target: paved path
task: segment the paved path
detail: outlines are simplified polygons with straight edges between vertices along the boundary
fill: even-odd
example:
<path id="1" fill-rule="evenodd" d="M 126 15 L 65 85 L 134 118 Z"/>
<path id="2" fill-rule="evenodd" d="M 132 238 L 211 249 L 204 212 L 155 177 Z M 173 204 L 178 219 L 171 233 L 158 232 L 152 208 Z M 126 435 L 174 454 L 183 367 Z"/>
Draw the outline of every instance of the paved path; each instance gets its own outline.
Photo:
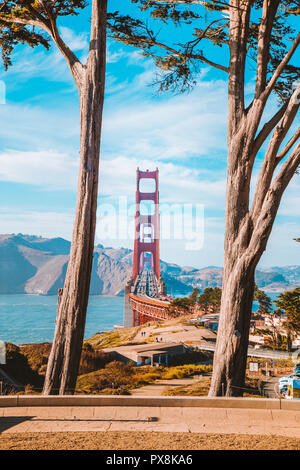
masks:
<path id="1" fill-rule="evenodd" d="M 159 396 L 164 395 L 164 393 L 167 389 L 191 385 L 196 383 L 196 379 L 188 377 L 190 378 L 176 379 L 163 380 L 158 380 L 148 385 L 135 389 L 131 390 L 131 395 L 138 396 Z"/>
<path id="2" fill-rule="evenodd" d="M 264 393 L 265 396 L 269 398 L 279 398 L 280 396 L 279 392 L 278 383 L 279 377 L 272 377 L 268 379 L 263 389 Z"/>
<path id="3" fill-rule="evenodd" d="M 300 438 L 300 411 L 294 410 L 266 409 L 221 408 L 144 406 L 29 406 L 23 407 L 0 407 L 0 432 L 6 433 L 33 432 L 121 431 L 182 432 L 213 433 L 224 434 L 250 434 L 279 435 Z"/>

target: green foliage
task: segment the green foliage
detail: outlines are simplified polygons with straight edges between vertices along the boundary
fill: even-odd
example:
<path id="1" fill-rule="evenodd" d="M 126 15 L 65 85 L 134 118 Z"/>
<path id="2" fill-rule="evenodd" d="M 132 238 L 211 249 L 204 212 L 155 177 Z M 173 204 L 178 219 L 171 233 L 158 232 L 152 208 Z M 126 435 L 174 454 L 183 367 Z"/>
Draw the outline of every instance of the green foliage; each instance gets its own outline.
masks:
<path id="1" fill-rule="evenodd" d="M 170 314 L 174 315 L 172 316 L 177 316 L 181 314 L 187 314 L 190 310 L 193 304 L 190 298 L 186 297 L 181 297 L 183 298 L 176 298 L 170 302 L 168 309 Z"/>
<path id="2" fill-rule="evenodd" d="M 146 23 L 126 16 L 116 18 L 112 13 L 109 17 L 108 26 L 111 37 L 117 40 L 141 49 L 143 55 L 154 59 L 156 66 L 162 71 L 156 81 L 160 91 L 168 90 L 181 92 L 188 90 L 196 84 L 203 63 L 209 63 L 203 51 L 208 41 L 214 46 L 222 47 L 228 47 L 229 41 L 229 31 L 228 2 L 212 0 L 193 5 L 189 0 L 165 3 L 157 1 L 141 0 L 130 0 L 142 10 L 149 12 L 153 20 L 157 21 L 165 25 L 174 24 L 178 27 L 182 27 L 185 35 L 190 26 L 190 39 L 185 41 L 163 41 L 159 40 L 159 34 L 150 29 Z M 273 23 L 266 80 L 270 78 L 287 51 L 287 41 L 295 39 L 296 30 L 286 22 L 290 16 L 299 15 L 299 1 L 282 0 Z M 256 59 L 260 21 L 263 3 L 261 0 L 256 0 L 251 7 L 252 11 L 247 40 L 247 53 L 250 60 Z M 274 88 L 280 100 L 284 101 L 291 95 L 292 85 L 300 76 L 300 68 L 288 63 Z M 211 64 L 222 70 L 226 70 L 227 66 L 210 62 Z M 211 11 L 211 22 L 207 21 L 207 11 Z"/>
<path id="3" fill-rule="evenodd" d="M 204 289 L 203 293 L 199 295 L 198 301 L 198 305 L 206 312 L 209 310 L 215 311 L 219 310 L 221 303 L 221 301 L 222 289 L 221 289 L 217 287 L 213 288 L 209 287 Z"/>
<path id="4" fill-rule="evenodd" d="M 169 357 L 168 361 L 168 365 L 171 366 L 175 366 L 189 364 L 196 364 L 201 362 L 212 363 L 213 359 L 213 353 L 208 351 L 201 351 L 193 350 L 193 351 L 182 354 L 171 356 Z"/>
<path id="5" fill-rule="evenodd" d="M 84 0 L 55 0 L 50 2 L 46 0 L 45 1 L 31 0 L 8 0 L 4 1 L 0 1 L 0 45 L 2 52 L 2 58 L 5 69 L 12 64 L 11 56 L 14 49 L 18 44 L 26 44 L 31 47 L 35 47 L 41 45 L 48 50 L 50 46 L 50 36 L 49 34 L 51 22 L 56 22 L 57 18 L 61 16 L 78 15 L 80 10 L 84 8 L 88 3 Z M 39 32 L 35 31 L 38 27 Z"/>
<path id="6" fill-rule="evenodd" d="M 1 366 L 8 375 L 25 386 L 30 387 L 37 392 L 41 392 L 43 385 L 48 359 L 51 349 L 51 343 L 25 344 L 27 345 L 17 346 L 8 342 L 6 345 L 7 355 L 6 365 Z M 88 343 L 84 343 L 84 347 L 82 352 L 79 370 L 79 374 L 86 374 L 104 368 L 109 363 L 113 362 L 113 356 L 100 350 L 96 352 Z"/>
<path id="7" fill-rule="evenodd" d="M 83 349 L 81 356 L 81 358 L 78 375 L 84 374 L 100 369 L 104 367 L 109 363 L 113 361 L 113 355 L 109 353 L 106 353 L 100 350 L 94 351 L 93 349 L 89 350 Z"/>
<path id="8" fill-rule="evenodd" d="M 76 390 L 91 393 L 97 393 L 105 389 L 119 389 L 124 386 L 128 386 L 132 381 L 132 377 L 134 373 L 133 365 L 129 364 L 124 364 L 117 361 L 113 361 L 105 366 L 104 368 L 91 373 L 78 376 Z"/>
<path id="9" fill-rule="evenodd" d="M 113 361 L 105 366 L 105 368 L 78 377 L 76 388 L 77 392 L 109 394 L 128 394 L 131 389 L 140 387 L 148 384 L 160 379 L 169 380 L 175 378 L 181 378 L 193 376 L 194 374 L 207 373 L 211 372 L 213 366 L 196 365 L 190 364 L 172 367 L 153 367 L 149 366 L 143 367 L 134 367 L 131 363 L 127 364 L 117 361 Z"/>
<path id="10" fill-rule="evenodd" d="M 291 291 L 287 291 L 279 295 L 275 303 L 278 308 L 285 313 L 286 317 L 286 322 L 287 329 L 291 331 L 295 334 L 300 334 L 300 288 L 296 288 L 295 290 Z"/>
<path id="11" fill-rule="evenodd" d="M 182 313 L 190 313 L 197 302 L 206 312 L 209 309 L 214 312 L 220 308 L 222 290 L 217 287 L 213 288 L 206 288 L 203 293 L 199 295 L 199 289 L 195 287 L 189 297 L 175 298 L 170 304 L 169 308 L 169 312 L 174 315 Z"/>
<path id="12" fill-rule="evenodd" d="M 11 378 L 24 385 L 31 384 L 37 386 L 41 386 L 42 380 L 37 371 L 31 367 L 27 357 L 23 353 L 20 347 L 10 343 L 6 343 L 6 364 L 1 366 L 1 367 Z"/>
<path id="13" fill-rule="evenodd" d="M 273 304 L 271 299 L 264 291 L 260 290 L 259 290 L 257 286 L 255 286 L 254 296 L 254 300 L 256 300 L 259 304 L 259 308 L 258 312 L 261 314 L 269 315 L 272 311 L 272 306 Z"/>
<path id="14" fill-rule="evenodd" d="M 179 379 L 183 378 L 190 377 L 196 374 L 207 373 L 212 371 L 212 366 L 208 365 L 203 365 L 185 364 L 185 365 L 167 368 L 166 369 L 164 373 L 162 374 L 162 378 L 167 380 L 174 379 Z"/>
<path id="15" fill-rule="evenodd" d="M 194 288 L 192 293 L 190 294 L 189 298 L 192 304 L 195 304 L 197 302 L 197 298 L 199 294 L 200 290 L 198 288 Z"/>

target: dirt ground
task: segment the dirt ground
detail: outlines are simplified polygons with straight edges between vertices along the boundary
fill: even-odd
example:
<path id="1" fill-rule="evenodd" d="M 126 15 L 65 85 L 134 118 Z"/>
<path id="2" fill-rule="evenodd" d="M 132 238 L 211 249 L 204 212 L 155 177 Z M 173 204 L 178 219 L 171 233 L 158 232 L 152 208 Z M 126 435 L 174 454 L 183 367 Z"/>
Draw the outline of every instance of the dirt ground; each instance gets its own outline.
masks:
<path id="1" fill-rule="evenodd" d="M 225 434 L 175 433 L 153 432 L 131 432 L 110 431 L 106 432 L 94 432 L 28 433 L 4 433 L 0 435 L 0 450 L 300 450 L 300 439 L 282 437 L 278 436 Z"/>

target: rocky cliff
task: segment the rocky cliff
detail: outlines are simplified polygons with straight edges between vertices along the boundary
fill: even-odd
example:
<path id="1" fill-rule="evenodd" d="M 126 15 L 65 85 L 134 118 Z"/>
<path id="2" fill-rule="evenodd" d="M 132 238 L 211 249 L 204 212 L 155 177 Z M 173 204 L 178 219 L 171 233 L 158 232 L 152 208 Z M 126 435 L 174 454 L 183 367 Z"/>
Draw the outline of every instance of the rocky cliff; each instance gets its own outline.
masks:
<path id="1" fill-rule="evenodd" d="M 24 293 L 50 295 L 56 294 L 59 287 L 62 287 L 67 267 L 70 242 L 61 238 L 48 239 L 20 234 L 0 235 L 0 294 L 11 294 Z M 132 259 L 132 251 L 124 248 L 116 249 L 99 245 L 95 247 L 91 286 L 91 295 L 122 295 L 125 283 L 131 275 Z M 162 274 L 167 286 L 168 294 L 188 294 L 194 286 L 202 289 L 209 286 L 222 286 L 222 268 L 212 266 L 200 269 L 179 266 L 161 261 Z M 300 285 L 300 266 L 288 266 L 286 267 L 276 267 L 265 270 L 259 270 L 256 274 L 256 281 L 259 287 L 268 292 L 278 292 L 284 290 L 291 289 Z"/>

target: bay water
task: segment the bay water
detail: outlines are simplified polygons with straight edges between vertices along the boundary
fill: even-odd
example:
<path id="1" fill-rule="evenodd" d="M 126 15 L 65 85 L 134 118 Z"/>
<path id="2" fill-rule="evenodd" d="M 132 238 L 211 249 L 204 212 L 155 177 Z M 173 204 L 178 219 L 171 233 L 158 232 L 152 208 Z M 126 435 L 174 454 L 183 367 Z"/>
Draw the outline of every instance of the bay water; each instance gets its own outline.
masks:
<path id="1" fill-rule="evenodd" d="M 21 295 L 0 295 L 0 340 L 16 344 L 20 344 L 42 342 L 52 342 L 54 334 L 57 302 L 57 296 Z M 91 296 L 89 302 L 85 332 L 85 339 L 98 332 L 113 330 L 113 325 L 123 323 L 123 313 L 124 297 L 114 296 L 115 297 L 103 296 Z"/>
<path id="2" fill-rule="evenodd" d="M 52 342 L 54 334 L 57 302 L 57 296 L 24 295 L 21 294 L 17 295 L 0 295 L 0 341 L 11 342 L 15 344 L 20 344 L 42 342 Z M 114 325 L 123 323 L 123 319 L 124 297 L 114 296 L 90 296 L 87 317 L 85 332 L 85 340 L 98 332 L 108 331 L 113 329 Z M 257 311 L 258 307 L 257 301 L 253 303 L 253 311 Z M 269 295 L 274 301 L 278 294 L 273 293 Z"/>

